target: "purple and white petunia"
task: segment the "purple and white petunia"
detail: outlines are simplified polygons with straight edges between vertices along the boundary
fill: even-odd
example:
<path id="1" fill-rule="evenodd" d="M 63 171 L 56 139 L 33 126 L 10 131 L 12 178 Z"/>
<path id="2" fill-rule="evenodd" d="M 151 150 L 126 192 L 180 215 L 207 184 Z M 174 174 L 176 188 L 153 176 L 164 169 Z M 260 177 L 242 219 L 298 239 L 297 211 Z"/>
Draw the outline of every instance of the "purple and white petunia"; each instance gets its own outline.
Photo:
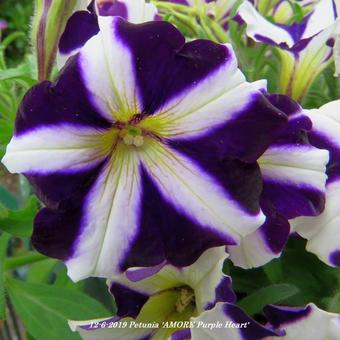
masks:
<path id="1" fill-rule="evenodd" d="M 239 308 L 234 305 L 235 296 L 231 289 L 231 279 L 222 273 L 223 264 L 226 256 L 224 247 L 210 248 L 192 265 L 188 267 L 178 268 L 168 265 L 158 270 L 157 274 L 144 278 L 136 278 L 136 272 L 117 277 L 110 283 L 110 291 L 114 295 L 118 308 L 117 317 L 98 320 L 80 321 L 70 321 L 69 323 L 72 329 L 79 332 L 83 339 L 145 339 L 205 339 L 207 335 L 211 338 L 259 339 L 265 336 L 279 335 L 281 332 L 273 331 L 254 321 Z M 215 325 L 221 323 L 219 330 L 207 325 Z M 237 329 L 231 326 L 240 325 Z M 150 268 L 144 269 L 150 273 Z M 135 280 L 130 282 L 129 277 Z M 125 327 L 117 327 L 125 324 Z"/>
<path id="2" fill-rule="evenodd" d="M 332 60 L 333 46 L 334 41 L 333 37 L 335 29 L 335 22 L 337 15 L 336 9 L 333 0 L 322 0 L 315 5 L 311 12 L 307 14 L 301 22 L 296 22 L 290 25 L 274 24 L 261 15 L 249 1 L 245 1 L 239 8 L 235 20 L 246 25 L 246 32 L 249 37 L 258 42 L 275 46 L 280 54 L 281 60 L 280 91 L 291 96 L 298 101 L 302 100 L 315 78 L 323 71 Z"/>
<path id="3" fill-rule="evenodd" d="M 158 19 L 157 9 L 153 4 L 144 2 L 146 0 L 98 0 L 94 3 L 90 4 L 86 2 L 82 6 L 78 6 L 78 10 L 69 19 L 63 34 L 60 39 L 58 53 L 58 66 L 60 70 L 63 67 L 69 57 L 79 52 L 80 50 L 88 40 L 99 32 L 98 16 L 118 16 L 132 23 L 141 23 Z"/>
<path id="4" fill-rule="evenodd" d="M 317 216 L 323 211 L 325 203 L 326 166 L 329 159 L 329 154 L 326 148 L 320 149 L 311 145 L 309 139 L 309 134 L 312 128 L 312 122 L 299 105 L 288 97 L 281 95 L 269 95 L 268 98 L 271 103 L 286 113 L 289 119 L 286 128 L 282 130 L 278 137 L 258 160 L 263 179 L 263 191 L 261 195 L 261 207 L 266 216 L 266 222 L 258 229 L 252 233 L 242 238 L 240 245 L 228 246 L 230 257 L 234 264 L 244 268 L 249 268 L 261 266 L 280 255 L 289 237 L 290 231 L 289 220 L 298 216 Z"/>
<path id="5" fill-rule="evenodd" d="M 316 147 L 329 150 L 330 154 L 330 160 L 327 167 L 327 173 L 328 177 L 326 189 L 326 203 L 324 212 L 320 216 L 313 218 L 303 217 L 293 220 L 294 230 L 298 232 L 301 236 L 307 239 L 307 250 L 313 252 L 323 261 L 332 266 L 340 267 L 340 207 L 339 203 L 340 193 L 340 99 L 329 103 L 318 109 L 306 111 L 313 123 L 313 129 L 310 138 L 312 144 Z"/>
<path id="6" fill-rule="evenodd" d="M 285 331 L 285 335 L 279 339 L 288 340 L 306 339 L 311 340 L 340 340 L 340 316 L 339 314 L 327 312 L 318 308 L 315 304 L 311 303 L 304 307 L 287 307 L 270 305 L 265 307 L 264 310 L 266 316 L 273 329 L 282 329 Z M 277 337 L 269 337 L 265 340 L 277 339 Z"/>
<path id="7" fill-rule="evenodd" d="M 253 232 L 263 224 L 265 217 L 260 208 L 260 196 L 262 188 L 261 173 L 256 161 L 287 124 L 287 116 L 269 102 L 263 94 L 264 82 L 248 83 L 238 68 L 235 56 L 230 46 L 216 44 L 206 40 L 198 40 L 186 43 L 179 31 L 169 23 L 159 21 L 136 25 L 117 17 L 99 17 L 100 32 L 88 41 L 78 54 L 70 60 L 55 83 L 44 82 L 32 88 L 25 97 L 19 109 L 14 136 L 8 147 L 3 161 L 10 171 L 25 174 L 46 206 L 36 217 L 32 243 L 40 252 L 66 261 L 71 279 L 78 280 L 91 275 L 109 277 L 131 267 L 155 266 L 165 261 L 178 266 L 188 265 L 194 262 L 205 249 L 215 246 L 238 243 L 242 237 Z"/>

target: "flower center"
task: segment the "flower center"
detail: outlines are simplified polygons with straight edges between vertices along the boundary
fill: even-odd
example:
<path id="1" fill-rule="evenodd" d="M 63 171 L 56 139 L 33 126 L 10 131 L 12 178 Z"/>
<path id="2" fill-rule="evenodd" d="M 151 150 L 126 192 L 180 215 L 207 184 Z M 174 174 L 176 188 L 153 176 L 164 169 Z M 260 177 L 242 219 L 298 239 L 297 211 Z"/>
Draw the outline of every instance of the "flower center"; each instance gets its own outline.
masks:
<path id="1" fill-rule="evenodd" d="M 142 130 L 139 127 L 131 125 L 128 125 L 119 131 L 119 136 L 123 141 L 126 145 L 133 145 L 137 147 L 141 147 L 144 143 L 144 139 L 142 134 Z"/>
<path id="2" fill-rule="evenodd" d="M 176 311 L 180 313 L 184 312 L 187 307 L 191 304 L 195 304 L 195 295 L 193 289 L 187 286 L 185 286 L 179 288 L 179 294 L 175 307 L 176 307 Z"/>

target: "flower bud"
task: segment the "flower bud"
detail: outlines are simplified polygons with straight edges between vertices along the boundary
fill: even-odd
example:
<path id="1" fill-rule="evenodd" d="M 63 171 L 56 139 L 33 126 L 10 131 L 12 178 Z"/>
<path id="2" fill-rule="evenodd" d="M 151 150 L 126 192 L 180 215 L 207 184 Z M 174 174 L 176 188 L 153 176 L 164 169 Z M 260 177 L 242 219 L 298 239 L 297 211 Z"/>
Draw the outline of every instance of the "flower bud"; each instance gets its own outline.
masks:
<path id="1" fill-rule="evenodd" d="M 45 80 L 50 78 L 53 66 L 55 60 L 60 37 L 63 32 L 68 19 L 76 8 L 77 9 L 80 2 L 79 0 L 36 0 L 35 5 L 35 13 L 33 21 L 32 38 L 34 47 L 36 52 L 38 67 L 38 77 L 39 81 Z"/>

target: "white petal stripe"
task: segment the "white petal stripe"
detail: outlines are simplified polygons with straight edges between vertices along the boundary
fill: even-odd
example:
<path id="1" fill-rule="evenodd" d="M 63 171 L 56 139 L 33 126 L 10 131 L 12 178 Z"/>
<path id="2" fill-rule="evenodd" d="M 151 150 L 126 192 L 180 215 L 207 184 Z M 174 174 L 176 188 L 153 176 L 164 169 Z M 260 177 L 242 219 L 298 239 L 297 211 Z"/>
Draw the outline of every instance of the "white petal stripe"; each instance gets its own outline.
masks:
<path id="1" fill-rule="evenodd" d="M 84 217 L 82 223 L 82 233 L 78 239 L 74 256 L 66 264 L 68 268 L 68 273 L 71 278 L 76 281 L 90 276 L 105 277 L 111 277 L 120 273 L 119 265 L 128 250 L 136 234 L 138 227 L 141 192 L 140 184 L 139 163 L 137 152 L 132 149 L 126 150 L 129 147 L 122 143 L 118 143 L 114 152 L 112 159 L 106 169 L 102 172 L 87 198 L 84 210 Z"/>
<path id="2" fill-rule="evenodd" d="M 325 191 L 325 184 L 328 176 L 325 173 L 327 164 L 329 159 L 329 155 L 328 151 L 315 148 L 311 146 L 303 145 L 283 145 L 271 147 L 262 155 L 258 161 L 261 169 L 262 174 L 265 180 L 270 180 L 276 182 L 280 182 L 300 186 L 307 186 L 321 191 Z"/>
<path id="3" fill-rule="evenodd" d="M 142 161 L 155 182 L 164 198 L 179 211 L 204 228 L 218 232 L 228 237 L 232 237 L 238 241 L 240 236 L 248 234 L 257 229 L 264 221 L 264 216 L 261 212 L 256 215 L 249 215 L 239 207 L 235 201 L 233 201 L 224 188 L 217 183 L 212 177 L 186 157 L 172 150 L 157 142 L 150 140 L 148 147 L 142 156 Z"/>
<path id="4" fill-rule="evenodd" d="M 52 172 L 65 171 L 74 171 L 89 168 L 105 158 L 109 151 L 103 140 L 104 131 L 88 128 L 82 128 L 66 124 L 56 126 L 44 127 L 38 128 L 23 135 L 19 136 L 14 136 L 8 145 L 6 153 L 2 161 L 11 173 L 36 173 L 47 174 Z"/>

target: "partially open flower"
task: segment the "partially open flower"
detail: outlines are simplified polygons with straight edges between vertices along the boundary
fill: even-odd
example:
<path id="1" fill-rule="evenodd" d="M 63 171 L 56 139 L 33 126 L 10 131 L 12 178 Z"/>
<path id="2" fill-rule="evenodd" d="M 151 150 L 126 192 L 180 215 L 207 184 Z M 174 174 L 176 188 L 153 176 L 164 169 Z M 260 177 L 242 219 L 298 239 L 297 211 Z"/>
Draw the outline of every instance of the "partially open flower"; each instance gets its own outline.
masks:
<path id="1" fill-rule="evenodd" d="M 280 54 L 281 58 L 280 91 L 291 96 L 295 99 L 301 102 L 312 83 L 316 78 L 327 66 L 332 61 L 333 45 L 333 36 L 335 28 L 335 22 L 337 15 L 333 0 L 321 0 L 313 9 L 312 11 L 305 16 L 301 22 L 296 22 L 289 25 L 275 24 L 269 21 L 260 14 L 250 2 L 246 1 L 239 8 L 236 20 L 247 25 L 246 32 L 249 37 L 258 42 L 275 46 Z"/>
<path id="2" fill-rule="evenodd" d="M 110 289 L 114 296 L 118 307 L 117 317 L 109 319 L 70 322 L 71 329 L 78 331 L 84 339 L 123 339 L 127 337 L 131 339 L 141 339 L 147 337 L 151 339 L 191 339 L 200 340 L 206 338 L 202 336 L 209 334 L 211 338 L 226 338 L 244 339 L 243 335 L 253 335 L 252 339 L 277 334 L 254 321 L 239 308 L 233 305 L 235 298 L 230 286 L 232 280 L 222 273 L 223 262 L 226 257 L 224 247 L 208 249 L 194 264 L 188 267 L 178 268 L 169 265 L 165 266 L 152 276 L 132 282 L 125 276 L 115 278 L 110 284 Z M 238 328 L 228 327 L 228 323 L 243 324 L 243 327 Z M 126 323 L 125 327 L 118 326 Z"/>

